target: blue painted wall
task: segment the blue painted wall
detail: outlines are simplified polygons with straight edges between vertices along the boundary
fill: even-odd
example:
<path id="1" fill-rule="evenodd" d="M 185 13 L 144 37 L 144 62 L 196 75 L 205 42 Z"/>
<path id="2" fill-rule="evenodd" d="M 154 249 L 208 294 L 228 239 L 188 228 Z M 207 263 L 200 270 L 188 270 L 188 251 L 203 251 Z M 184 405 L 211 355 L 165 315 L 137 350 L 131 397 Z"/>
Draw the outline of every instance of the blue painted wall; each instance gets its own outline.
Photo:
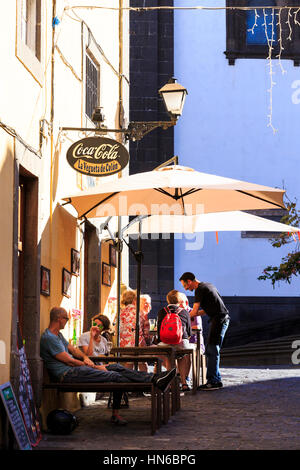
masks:
<path id="1" fill-rule="evenodd" d="M 285 188 L 290 199 L 297 198 L 300 206 L 300 161 L 299 156 L 300 104 L 295 104 L 299 101 L 300 67 L 294 67 L 293 61 L 283 60 L 283 66 L 287 73 L 282 75 L 278 62 L 274 60 L 273 114 L 273 126 L 279 130 L 276 134 L 268 126 L 270 76 L 267 61 L 254 59 L 238 59 L 233 66 L 229 66 L 224 54 L 226 47 L 226 27 L 225 10 L 215 11 L 175 11 L 175 78 L 189 90 L 183 114 L 175 128 L 175 154 L 179 156 L 179 163 L 205 172 L 275 187 Z M 175 241 L 175 288 L 181 288 L 178 278 L 185 271 L 193 271 L 198 279 L 215 283 L 222 295 L 255 296 L 300 296 L 300 284 L 297 278 L 290 284 L 282 283 L 274 289 L 269 281 L 257 281 L 258 277 L 266 266 L 279 264 L 282 256 L 289 252 L 290 246 L 278 249 L 272 247 L 267 239 L 242 239 L 240 232 L 220 232 L 218 245 L 214 233 L 205 233 L 203 248 L 195 250 L 186 250 L 186 238 Z M 174 6 L 195 6 L 204 3 L 197 0 L 175 0 Z M 225 1 L 213 0 L 213 6 L 224 6 Z"/>

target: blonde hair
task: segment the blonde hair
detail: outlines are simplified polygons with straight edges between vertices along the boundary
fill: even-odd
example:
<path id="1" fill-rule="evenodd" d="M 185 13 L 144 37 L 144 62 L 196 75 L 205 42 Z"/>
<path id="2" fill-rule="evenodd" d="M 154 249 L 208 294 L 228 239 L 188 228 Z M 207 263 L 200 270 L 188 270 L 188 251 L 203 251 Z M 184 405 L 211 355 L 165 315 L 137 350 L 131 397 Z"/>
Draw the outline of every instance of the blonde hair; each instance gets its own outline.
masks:
<path id="1" fill-rule="evenodd" d="M 121 299 L 121 303 L 126 306 L 132 304 L 137 298 L 136 291 L 131 290 L 127 290 L 123 292 Z"/>
<path id="2" fill-rule="evenodd" d="M 179 303 L 182 302 L 186 305 L 188 305 L 189 301 L 188 303 L 188 299 L 185 293 L 179 292 L 178 291 L 179 297 Z"/>
<path id="3" fill-rule="evenodd" d="M 170 304 L 178 304 L 180 300 L 180 295 L 179 297 L 180 292 L 174 289 L 175 290 L 172 290 L 168 293 L 166 299 L 167 297 L 167 302 Z"/>

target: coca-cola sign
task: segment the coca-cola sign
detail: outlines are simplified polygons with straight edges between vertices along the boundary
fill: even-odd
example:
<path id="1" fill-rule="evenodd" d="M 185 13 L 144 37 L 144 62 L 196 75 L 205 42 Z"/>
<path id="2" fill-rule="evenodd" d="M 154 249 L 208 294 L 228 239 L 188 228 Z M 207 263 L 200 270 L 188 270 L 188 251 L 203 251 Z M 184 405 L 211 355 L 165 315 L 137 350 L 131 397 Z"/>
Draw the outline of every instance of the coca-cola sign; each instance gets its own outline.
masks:
<path id="1" fill-rule="evenodd" d="M 76 142 L 67 150 L 67 160 L 71 167 L 77 171 L 83 174 L 96 177 L 107 176 L 120 172 L 128 164 L 129 158 L 129 154 L 126 148 L 120 143 L 112 139 L 100 137 L 89 137 Z"/>

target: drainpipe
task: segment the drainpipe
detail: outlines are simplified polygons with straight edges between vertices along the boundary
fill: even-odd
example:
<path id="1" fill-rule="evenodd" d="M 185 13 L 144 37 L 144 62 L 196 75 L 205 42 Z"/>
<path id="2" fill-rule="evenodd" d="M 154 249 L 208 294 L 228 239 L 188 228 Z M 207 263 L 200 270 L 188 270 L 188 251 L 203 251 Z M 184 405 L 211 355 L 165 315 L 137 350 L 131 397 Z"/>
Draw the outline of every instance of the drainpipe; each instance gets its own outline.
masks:
<path id="1" fill-rule="evenodd" d="M 51 89 L 50 112 L 50 133 L 51 131 L 50 140 L 51 145 L 50 168 L 50 227 L 49 225 L 50 231 L 50 258 L 51 260 L 52 248 L 52 223 L 53 201 L 53 171 L 54 149 L 54 139 L 53 135 L 54 129 L 54 77 L 55 55 L 55 28 L 54 19 L 56 16 L 56 0 L 53 0 L 52 5 L 52 40 L 51 63 Z"/>

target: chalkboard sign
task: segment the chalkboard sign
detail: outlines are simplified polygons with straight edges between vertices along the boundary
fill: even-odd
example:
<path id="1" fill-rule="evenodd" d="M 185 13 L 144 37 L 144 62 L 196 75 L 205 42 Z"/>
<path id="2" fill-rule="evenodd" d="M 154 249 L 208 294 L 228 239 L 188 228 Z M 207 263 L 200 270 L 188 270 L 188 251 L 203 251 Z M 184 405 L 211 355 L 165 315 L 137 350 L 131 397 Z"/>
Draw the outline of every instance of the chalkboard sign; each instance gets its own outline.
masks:
<path id="1" fill-rule="evenodd" d="M 18 338 L 17 342 L 20 364 L 19 387 L 19 391 L 18 395 L 19 399 L 19 404 L 28 436 L 32 447 L 37 446 L 41 439 L 42 438 L 38 416 L 34 400 L 33 392 L 30 375 L 25 349 L 19 326 L 18 324 Z"/>
<path id="2" fill-rule="evenodd" d="M 17 401 L 12 388 L 10 382 L 0 385 L 0 394 L 7 414 L 12 428 L 18 445 L 21 450 L 32 450 L 28 435 L 23 421 L 22 415 L 18 406 Z"/>

